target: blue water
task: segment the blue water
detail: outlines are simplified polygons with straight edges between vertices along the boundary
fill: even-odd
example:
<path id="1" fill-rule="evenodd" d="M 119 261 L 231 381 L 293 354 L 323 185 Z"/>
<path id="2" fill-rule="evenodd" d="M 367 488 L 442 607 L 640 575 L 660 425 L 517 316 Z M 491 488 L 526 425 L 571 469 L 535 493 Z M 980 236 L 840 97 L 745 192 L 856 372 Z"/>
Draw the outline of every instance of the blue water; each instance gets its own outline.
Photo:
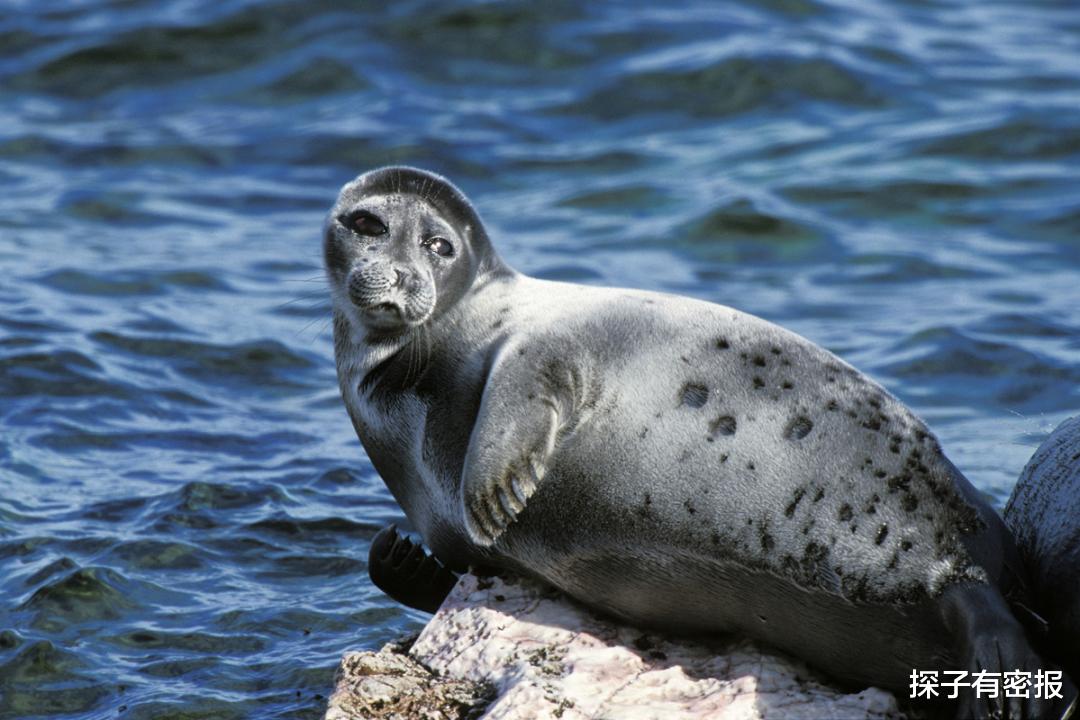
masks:
<path id="1" fill-rule="evenodd" d="M 376 647 L 425 620 L 384 598 L 366 579 L 366 548 L 377 527 L 403 518 L 354 437 L 336 389 L 319 237 L 322 218 L 343 181 L 377 165 L 406 162 L 447 174 L 476 201 L 504 258 L 538 276 L 665 290 L 729 304 L 778 322 L 826 346 L 882 382 L 930 422 L 951 458 L 1000 506 L 1031 451 L 1055 424 L 1080 407 L 1080 7 L 1069 1 L 820 0 L 692 1 L 671 9 L 620 2 L 253 2 L 241 0 L 11 0 L 0 15 L 0 718 L 318 718 L 343 650 Z"/>

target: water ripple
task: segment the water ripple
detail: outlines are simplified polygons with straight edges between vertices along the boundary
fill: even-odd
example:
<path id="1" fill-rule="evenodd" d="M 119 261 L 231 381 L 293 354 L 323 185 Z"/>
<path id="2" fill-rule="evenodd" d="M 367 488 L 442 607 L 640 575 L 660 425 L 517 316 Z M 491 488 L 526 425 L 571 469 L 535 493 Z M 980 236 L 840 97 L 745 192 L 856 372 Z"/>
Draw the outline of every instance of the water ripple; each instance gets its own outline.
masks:
<path id="1" fill-rule="evenodd" d="M 505 259 L 538 277 L 684 293 L 762 315 L 822 343 L 883 382 L 928 420 L 952 458 L 982 490 L 1001 502 L 1036 444 L 1080 403 L 1080 195 L 1080 19 L 1064 3 L 747 0 L 680 4 L 408 2 L 113 0 L 49 0 L 0 14 L 0 278 L 0 598 L 0 718 L 320 718 L 338 657 L 349 647 L 374 647 L 423 621 L 383 596 L 366 579 L 370 538 L 387 522 L 409 525 L 365 456 L 339 400 L 319 243 L 323 217 L 339 186 L 360 171 L 391 162 L 419 165 L 447 174 L 475 199 Z"/>

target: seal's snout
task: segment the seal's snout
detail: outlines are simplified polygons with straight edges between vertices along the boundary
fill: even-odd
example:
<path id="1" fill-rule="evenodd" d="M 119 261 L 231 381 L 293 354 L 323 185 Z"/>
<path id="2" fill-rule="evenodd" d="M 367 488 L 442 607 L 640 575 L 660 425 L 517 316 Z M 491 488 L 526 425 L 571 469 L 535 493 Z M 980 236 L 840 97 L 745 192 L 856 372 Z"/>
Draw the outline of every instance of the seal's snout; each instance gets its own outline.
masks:
<path id="1" fill-rule="evenodd" d="M 396 285 L 397 279 L 392 273 L 388 273 L 375 268 L 367 267 L 354 270 L 349 276 L 347 284 L 347 290 L 349 298 L 356 307 L 363 310 L 388 301 L 388 296 Z"/>
<path id="2" fill-rule="evenodd" d="M 426 318 L 434 307 L 435 291 L 421 274 L 408 267 L 399 267 L 384 265 L 360 265 L 349 274 L 346 284 L 346 292 L 350 302 L 359 312 L 359 319 L 366 324 L 384 328 L 414 324 Z"/>
<path id="3" fill-rule="evenodd" d="M 350 300 L 360 309 L 365 310 L 375 308 L 380 305 L 395 304 L 402 295 L 408 296 L 418 283 L 417 275 L 407 269 L 388 267 L 369 267 L 358 268 L 349 275 L 347 289 Z"/>

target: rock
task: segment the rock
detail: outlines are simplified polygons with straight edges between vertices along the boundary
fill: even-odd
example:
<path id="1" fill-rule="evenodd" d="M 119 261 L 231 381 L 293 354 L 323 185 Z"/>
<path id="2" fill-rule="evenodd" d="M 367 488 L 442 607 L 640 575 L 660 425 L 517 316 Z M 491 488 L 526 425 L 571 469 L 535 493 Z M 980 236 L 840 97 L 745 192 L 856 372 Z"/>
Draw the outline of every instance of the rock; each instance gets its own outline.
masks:
<path id="1" fill-rule="evenodd" d="M 389 643 L 378 652 L 354 652 L 345 654 L 339 667 L 335 690 L 329 699 L 326 720 L 337 720 L 413 718 L 425 720 L 451 720 L 480 718 L 494 696 L 494 688 L 488 684 L 439 677 L 407 655 L 408 644 Z"/>
<path id="2" fill-rule="evenodd" d="M 487 720 L 617 718 L 621 720 L 712 718 L 724 720 L 770 718 L 901 718 L 896 699 L 890 693 L 872 687 L 853 694 L 829 686 L 798 660 L 766 653 L 747 640 L 707 645 L 653 635 L 603 619 L 565 597 L 527 581 L 479 578 L 466 574 L 410 648 L 388 646 L 379 652 L 348 653 L 343 659 L 336 688 L 329 705 L 326 720 L 354 720 L 374 718 L 483 718 Z"/>

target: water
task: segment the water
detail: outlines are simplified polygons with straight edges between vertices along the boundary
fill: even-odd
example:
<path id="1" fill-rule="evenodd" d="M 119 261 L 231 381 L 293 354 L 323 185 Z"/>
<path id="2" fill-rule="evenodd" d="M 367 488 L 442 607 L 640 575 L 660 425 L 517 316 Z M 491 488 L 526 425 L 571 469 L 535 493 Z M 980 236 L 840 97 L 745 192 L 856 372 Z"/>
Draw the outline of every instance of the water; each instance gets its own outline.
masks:
<path id="1" fill-rule="evenodd" d="M 729 304 L 781 323 L 824 345 L 878 379 L 927 419 L 956 463 L 1000 506 L 1033 448 L 1055 424 L 1080 409 L 1080 10 L 1073 3 L 820 0 L 689 1 L 676 11 L 628 3 L 421 2 L 348 4 L 328 2 L 13 0 L 0 9 L 0 696 L 0 718 L 311 718 L 320 716 L 342 651 L 376 646 L 425 620 L 387 600 L 366 581 L 366 548 L 377 527 L 403 518 L 357 443 L 336 392 L 318 229 L 340 185 L 362 170 L 400 161 L 444 172 L 477 202 L 505 259 L 541 277 L 665 290 Z"/>

